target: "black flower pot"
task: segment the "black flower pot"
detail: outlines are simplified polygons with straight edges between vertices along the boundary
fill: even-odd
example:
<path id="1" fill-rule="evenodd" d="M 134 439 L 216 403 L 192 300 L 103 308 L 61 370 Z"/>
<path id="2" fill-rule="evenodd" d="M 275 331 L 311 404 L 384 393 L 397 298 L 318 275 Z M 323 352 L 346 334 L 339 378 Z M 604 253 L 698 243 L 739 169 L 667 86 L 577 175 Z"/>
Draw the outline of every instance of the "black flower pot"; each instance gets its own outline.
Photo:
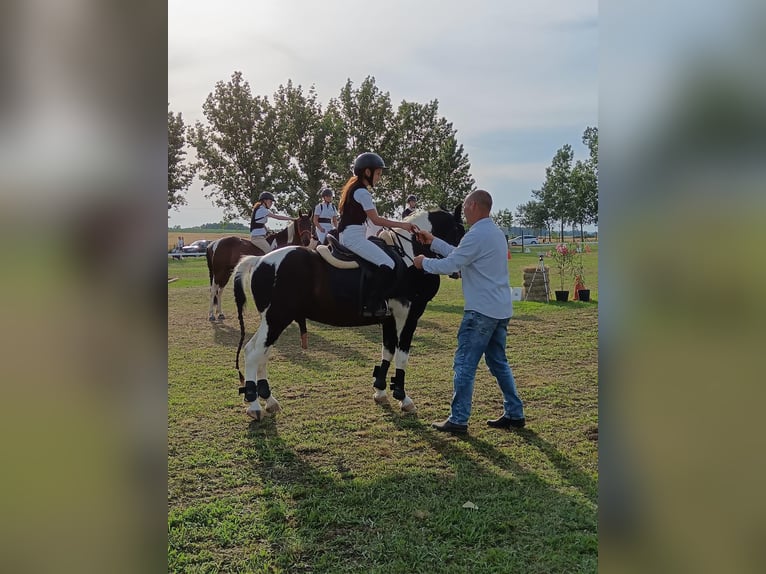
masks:
<path id="1" fill-rule="evenodd" d="M 590 300 L 590 290 L 588 289 L 581 289 L 583 290 L 578 290 L 578 299 L 581 301 L 585 302 L 589 302 Z"/>
<path id="2" fill-rule="evenodd" d="M 560 290 L 555 290 L 555 293 L 556 301 L 561 302 L 566 302 L 568 301 L 569 291 L 567 290 L 562 291 Z"/>

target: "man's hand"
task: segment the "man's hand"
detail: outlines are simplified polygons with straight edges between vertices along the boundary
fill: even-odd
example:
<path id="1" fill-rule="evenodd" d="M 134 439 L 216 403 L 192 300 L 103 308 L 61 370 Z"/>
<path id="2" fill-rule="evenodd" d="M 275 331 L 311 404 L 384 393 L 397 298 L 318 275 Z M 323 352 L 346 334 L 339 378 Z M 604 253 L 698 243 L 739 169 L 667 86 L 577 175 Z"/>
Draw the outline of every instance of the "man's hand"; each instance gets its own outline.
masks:
<path id="1" fill-rule="evenodd" d="M 429 232 L 425 230 L 418 230 L 416 234 L 417 240 L 421 243 L 425 245 L 430 245 L 433 240 L 433 235 Z"/>
<path id="2" fill-rule="evenodd" d="M 422 262 L 425 257 L 424 255 L 418 255 L 414 258 L 413 262 L 414 266 L 418 269 L 423 269 Z"/>

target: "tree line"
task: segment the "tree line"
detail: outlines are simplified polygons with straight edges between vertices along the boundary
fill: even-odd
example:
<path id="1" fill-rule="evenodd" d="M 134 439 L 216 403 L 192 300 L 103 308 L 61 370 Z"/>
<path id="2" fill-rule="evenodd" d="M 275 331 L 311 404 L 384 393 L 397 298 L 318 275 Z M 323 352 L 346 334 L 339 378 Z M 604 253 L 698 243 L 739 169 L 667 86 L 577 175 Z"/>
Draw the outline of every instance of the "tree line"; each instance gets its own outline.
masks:
<path id="1" fill-rule="evenodd" d="M 397 218 L 408 194 L 417 194 L 421 208 L 442 207 L 450 210 L 476 188 L 468 155 L 458 141 L 452 124 L 438 114 L 438 99 L 424 104 L 404 100 L 395 108 L 388 93 L 380 90 L 370 75 L 356 89 L 350 79 L 323 109 L 313 86 L 306 91 L 289 80 L 270 97 L 255 95 L 240 71 L 234 72 L 229 81 L 219 81 L 201 106 L 205 120 L 186 127 L 181 115 L 168 110 L 168 209 L 185 204 L 183 194 L 196 174 L 202 182 L 206 197 L 224 211 L 224 220 L 249 219 L 253 205 L 262 191 L 275 193 L 279 210 L 292 216 L 313 212 L 321 189 L 327 185 L 337 193 L 350 176 L 353 159 L 363 151 L 374 151 L 383 157 L 389 170 L 376 189 L 376 205 L 381 215 Z M 563 234 L 564 225 L 582 225 L 598 222 L 598 128 L 588 127 L 582 136 L 591 153 L 587 160 L 574 162 L 572 147 L 567 144 L 556 152 L 541 189 L 531 191 L 534 199 L 517 207 L 515 216 L 509 209 L 497 211 L 492 217 L 502 228 L 509 228 L 514 221 L 528 228 L 550 231 L 552 224 L 559 222 Z M 193 147 L 197 160 L 186 161 L 186 145 Z"/>
<path id="2" fill-rule="evenodd" d="M 583 226 L 587 224 L 598 224 L 598 127 L 587 127 L 582 136 L 582 141 L 589 149 L 589 159 L 574 161 L 574 155 L 571 145 L 566 144 L 556 152 L 550 166 L 546 168 L 546 177 L 540 189 L 532 190 L 533 199 L 517 207 L 516 218 L 521 225 L 538 231 L 538 236 L 545 229 L 550 240 L 552 226 L 558 222 L 560 229 L 559 237 L 564 238 L 564 226 L 579 226 L 581 240 L 584 239 Z M 507 213 L 505 217 L 512 220 L 511 214 Z"/>
<path id="3" fill-rule="evenodd" d="M 185 177 L 191 172 L 199 176 L 209 199 L 224 211 L 225 220 L 250 217 L 252 206 L 262 191 L 276 194 L 278 209 L 293 216 L 313 210 L 323 186 L 329 186 L 337 193 L 350 176 L 353 159 L 360 153 L 372 150 L 382 156 L 389 170 L 376 189 L 376 204 L 380 213 L 389 217 L 398 215 L 408 194 L 417 194 L 423 206 L 456 206 L 475 186 L 468 157 L 451 123 L 439 115 L 437 99 L 425 104 L 403 101 L 394 109 L 388 92 L 383 92 L 376 86 L 374 77 L 368 76 L 357 89 L 349 79 L 324 110 L 313 87 L 305 91 L 291 82 L 280 86 L 271 98 L 254 94 L 241 72 L 234 72 L 229 81 L 217 83 L 201 107 L 206 121 L 184 128 L 182 115 L 168 111 L 169 151 L 168 207 L 183 204 L 182 194 L 191 182 Z M 183 170 L 177 166 L 183 162 L 183 148 L 187 143 L 195 150 L 197 159 Z"/>

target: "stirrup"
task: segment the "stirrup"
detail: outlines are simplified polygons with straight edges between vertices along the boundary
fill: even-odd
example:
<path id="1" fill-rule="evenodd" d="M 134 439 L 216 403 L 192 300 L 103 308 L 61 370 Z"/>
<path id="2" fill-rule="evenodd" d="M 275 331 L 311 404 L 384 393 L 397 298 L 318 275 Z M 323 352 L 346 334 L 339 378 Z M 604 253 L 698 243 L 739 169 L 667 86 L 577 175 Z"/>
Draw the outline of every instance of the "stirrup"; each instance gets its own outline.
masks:
<path id="1" fill-rule="evenodd" d="M 373 310 L 369 307 L 363 307 L 361 314 L 364 317 L 388 317 L 392 315 L 392 312 L 386 300 L 382 300 L 382 304 L 377 305 Z"/>

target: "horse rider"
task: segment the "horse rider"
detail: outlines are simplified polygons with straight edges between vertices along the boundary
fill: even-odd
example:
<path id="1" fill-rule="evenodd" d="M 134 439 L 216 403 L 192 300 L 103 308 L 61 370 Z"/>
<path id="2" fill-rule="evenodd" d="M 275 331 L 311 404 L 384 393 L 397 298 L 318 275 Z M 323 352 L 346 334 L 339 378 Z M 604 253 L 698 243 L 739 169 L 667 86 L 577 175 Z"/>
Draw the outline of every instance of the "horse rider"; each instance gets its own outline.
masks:
<path id="1" fill-rule="evenodd" d="M 418 198 L 414 194 L 410 194 L 406 199 L 407 207 L 403 210 L 402 217 L 405 218 L 411 214 L 414 213 L 417 208 L 417 204 Z"/>
<path id="2" fill-rule="evenodd" d="M 317 238 L 320 244 L 324 244 L 326 235 L 331 230 L 337 228 L 338 222 L 338 212 L 332 201 L 334 196 L 333 191 L 328 187 L 324 187 L 321 192 L 321 202 L 315 206 L 313 220 L 316 230 Z"/>
<path id="3" fill-rule="evenodd" d="M 253 206 L 253 210 L 250 224 L 251 242 L 265 253 L 269 253 L 272 249 L 271 245 L 266 241 L 266 230 L 265 226 L 268 218 L 286 221 L 294 221 L 289 217 L 273 213 L 271 209 L 274 203 L 274 196 L 269 192 L 262 192 L 259 196 L 258 200 Z"/>
<path id="4" fill-rule="evenodd" d="M 362 315 L 366 317 L 381 317 L 391 315 L 385 299 L 386 290 L 393 281 L 394 262 L 389 255 L 371 241 L 366 238 L 365 225 L 368 221 L 377 226 L 403 229 L 411 233 L 418 231 L 418 227 L 410 223 L 391 220 L 381 217 L 378 213 L 371 194 L 386 168 L 383 160 L 377 153 L 365 152 L 356 157 L 353 164 L 353 175 L 343 187 L 339 204 L 340 219 L 338 229 L 340 233 L 340 243 L 364 259 L 374 264 L 377 268 L 371 283 L 371 287 L 367 300 L 363 305 Z"/>

